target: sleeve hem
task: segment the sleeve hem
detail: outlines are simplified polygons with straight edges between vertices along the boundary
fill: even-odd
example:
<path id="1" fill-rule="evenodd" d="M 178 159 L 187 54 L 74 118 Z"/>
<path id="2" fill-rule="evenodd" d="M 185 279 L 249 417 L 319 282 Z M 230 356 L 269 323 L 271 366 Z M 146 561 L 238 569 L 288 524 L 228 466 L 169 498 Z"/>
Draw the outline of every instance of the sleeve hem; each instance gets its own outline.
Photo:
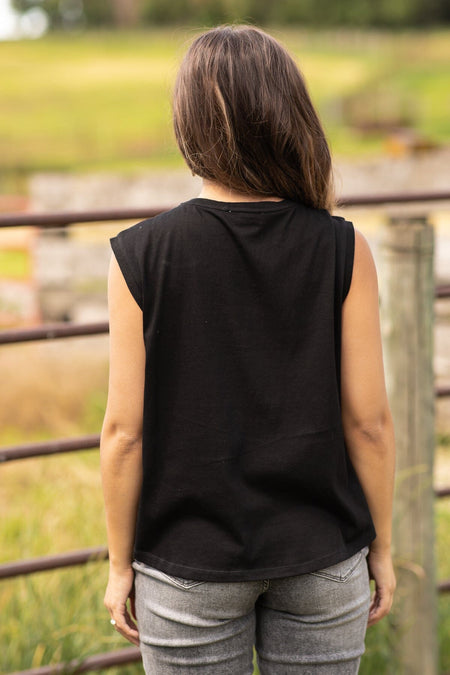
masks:
<path id="1" fill-rule="evenodd" d="M 119 235 L 110 239 L 111 248 L 119 265 L 127 285 L 133 297 L 142 311 L 143 307 L 143 300 L 140 285 L 135 275 L 135 272 L 128 259 L 126 251 L 124 249 Z"/>
<path id="2" fill-rule="evenodd" d="M 345 221 L 346 225 L 346 236 L 345 259 L 344 268 L 343 291 L 342 301 L 345 300 L 350 290 L 353 273 L 355 246 L 355 232 L 353 224 L 349 221 Z"/>

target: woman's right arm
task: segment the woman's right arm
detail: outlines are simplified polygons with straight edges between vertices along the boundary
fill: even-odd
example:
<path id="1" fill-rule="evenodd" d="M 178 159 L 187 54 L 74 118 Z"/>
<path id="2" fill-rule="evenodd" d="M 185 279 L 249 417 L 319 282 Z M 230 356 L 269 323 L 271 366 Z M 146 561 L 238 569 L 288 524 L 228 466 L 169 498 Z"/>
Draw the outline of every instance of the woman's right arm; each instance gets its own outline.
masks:
<path id="1" fill-rule="evenodd" d="M 355 230 L 355 252 L 351 287 L 343 305 L 342 323 L 341 389 L 343 426 L 348 453 L 366 497 L 377 535 L 371 545 L 368 558 L 369 571 L 376 584 L 369 614 L 369 625 L 376 623 L 390 611 L 395 587 L 395 577 L 391 558 L 392 513 L 395 461 L 395 445 L 393 424 L 386 393 L 383 365 L 377 276 L 374 261 L 368 245 L 362 234 Z"/>

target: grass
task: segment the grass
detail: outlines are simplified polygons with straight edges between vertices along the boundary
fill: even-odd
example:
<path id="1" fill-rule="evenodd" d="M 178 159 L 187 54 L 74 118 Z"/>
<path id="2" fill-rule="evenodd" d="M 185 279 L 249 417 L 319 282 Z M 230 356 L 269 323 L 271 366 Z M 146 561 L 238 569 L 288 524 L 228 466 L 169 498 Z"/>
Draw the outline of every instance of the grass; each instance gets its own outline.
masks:
<path id="1" fill-rule="evenodd" d="M 9 619 L 3 622 L 0 668 L 3 673 L 78 659 L 82 659 L 95 654 L 127 646 L 111 628 L 101 601 L 106 583 L 107 565 L 98 563 L 91 563 L 84 567 L 46 573 L 2 583 L 2 616 Z M 126 669 L 121 667 L 108 671 L 113 673 L 142 672 L 141 668 Z"/>
<path id="2" fill-rule="evenodd" d="M 450 579 L 450 573 L 450 501 L 448 498 L 443 500 L 439 500 L 436 507 L 436 533 L 437 547 L 436 551 L 437 565 L 437 579 Z M 450 593 L 442 594 L 439 600 L 438 611 L 438 619 L 440 646 L 440 673 L 446 673 L 450 672 Z M 445 449 L 448 456 L 450 453 L 448 449 Z"/>
<path id="3" fill-rule="evenodd" d="M 102 603 L 108 565 L 104 562 L 92 562 L 84 567 L 42 573 L 0 582 L 0 615 L 8 618 L 0 623 L 0 672 L 8 672 L 75 659 L 126 646 L 125 642 L 112 631 Z M 104 337 L 76 339 L 50 344 L 34 344 L 6 347 L 0 353 L 0 366 L 5 380 L 15 385 L 0 389 L 0 441 L 2 445 L 30 440 L 98 432 L 105 408 L 107 378 L 106 345 Z M 93 451 L 7 463 L 1 467 L 2 479 L 0 485 L 1 539 L 0 562 L 8 561 L 106 544 L 106 539 L 100 483 L 98 451 Z M 368 631 L 366 652 L 360 670 L 361 675 L 399 675 L 392 671 L 388 647 L 392 638 L 389 621 L 385 620 Z M 436 506 L 438 579 L 450 578 L 450 503 L 441 499 Z M 439 597 L 440 674 L 450 670 L 450 596 Z M 108 671 L 114 675 L 137 675 L 143 671 L 138 664 Z M 448 434 L 440 433 L 440 457 L 449 458 Z"/>
<path id="4" fill-rule="evenodd" d="M 23 178 L 35 171 L 138 170 L 143 168 L 181 165 L 171 130 L 169 98 L 178 63 L 194 31 L 185 27 L 128 34 L 103 32 L 79 34 L 53 34 L 41 40 L 0 44 L 0 88 L 2 92 L 0 115 L 0 137 L 1 175 L 4 189 L 12 189 L 15 181 L 24 187 Z M 327 130 L 335 153 L 347 155 L 381 153 L 384 147 L 384 133 L 362 134 L 354 130 L 362 124 L 404 121 L 437 143 L 446 143 L 450 136 L 450 120 L 446 112 L 448 108 L 449 75 L 446 66 L 450 53 L 449 31 L 391 33 L 351 31 L 319 32 L 288 29 L 272 29 L 297 57 Z"/>
<path id="5" fill-rule="evenodd" d="M 31 274 L 31 270 L 32 266 L 31 261 L 31 257 L 28 251 L 24 249 L 10 250 L 0 250 L 0 262 L 1 278 L 17 279 L 28 279 Z"/>

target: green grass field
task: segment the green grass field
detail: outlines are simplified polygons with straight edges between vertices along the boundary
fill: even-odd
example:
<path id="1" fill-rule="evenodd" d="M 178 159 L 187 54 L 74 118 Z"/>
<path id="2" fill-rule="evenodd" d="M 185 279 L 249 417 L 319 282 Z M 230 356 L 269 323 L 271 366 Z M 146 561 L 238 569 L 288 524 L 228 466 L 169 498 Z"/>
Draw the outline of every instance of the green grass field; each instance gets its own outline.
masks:
<path id="1" fill-rule="evenodd" d="M 136 170 L 181 164 L 173 139 L 170 117 L 170 94 L 178 63 L 195 31 L 186 27 L 127 34 L 103 32 L 71 35 L 53 34 L 41 40 L 0 44 L 0 87 L 2 102 L 0 109 L 0 189 L 14 189 L 33 171 Z M 450 31 L 389 33 L 352 31 L 319 32 L 283 29 L 272 29 L 273 33 L 293 51 L 306 78 L 314 101 L 318 107 L 335 155 L 357 155 L 382 152 L 387 132 L 362 133 L 361 127 L 398 124 L 408 125 L 435 143 L 446 143 L 450 137 L 450 120 L 448 113 L 450 78 L 447 67 L 450 51 Z"/>

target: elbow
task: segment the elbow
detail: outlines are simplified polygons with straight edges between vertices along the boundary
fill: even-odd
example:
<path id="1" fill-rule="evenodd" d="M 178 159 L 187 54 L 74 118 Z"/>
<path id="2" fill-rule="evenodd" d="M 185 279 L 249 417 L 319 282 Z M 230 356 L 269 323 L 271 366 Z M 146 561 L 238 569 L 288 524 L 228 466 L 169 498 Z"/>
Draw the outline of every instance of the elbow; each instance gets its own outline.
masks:
<path id="1" fill-rule="evenodd" d="M 128 454 L 134 451 L 141 451 L 142 447 L 142 428 L 133 428 L 117 420 L 110 419 L 106 416 L 102 428 L 100 446 L 101 451 L 108 449 L 113 450 L 119 454 Z"/>
<path id="2" fill-rule="evenodd" d="M 362 444 L 367 447 L 370 447 L 381 452 L 385 452 L 392 447 L 394 433 L 392 416 L 388 406 L 373 414 L 360 417 L 347 418 L 343 417 L 344 434 L 347 440 L 354 441 L 358 445 Z"/>

